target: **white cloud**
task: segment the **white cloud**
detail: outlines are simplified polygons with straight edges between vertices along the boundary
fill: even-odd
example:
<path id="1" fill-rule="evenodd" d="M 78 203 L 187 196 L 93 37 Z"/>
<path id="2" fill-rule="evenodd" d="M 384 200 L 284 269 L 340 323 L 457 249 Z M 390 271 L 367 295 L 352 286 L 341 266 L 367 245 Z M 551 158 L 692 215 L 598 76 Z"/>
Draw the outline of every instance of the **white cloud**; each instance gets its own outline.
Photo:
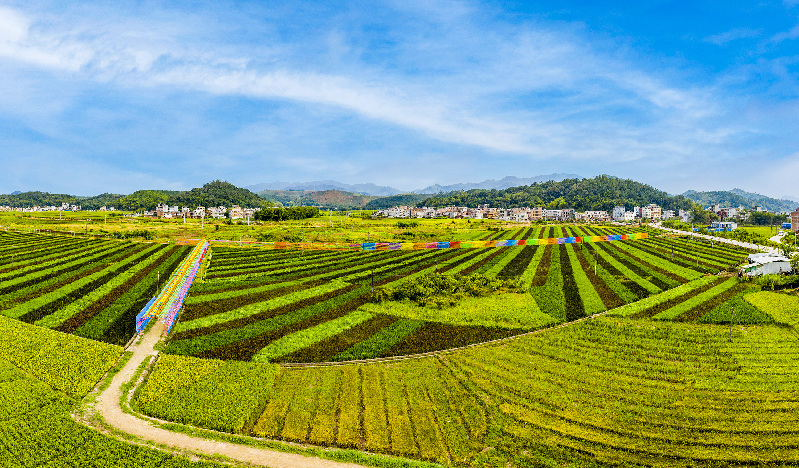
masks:
<path id="1" fill-rule="evenodd" d="M 26 37 L 31 22 L 19 11 L 6 7 L 0 6 L 0 42 L 17 42 L 22 40 Z"/>
<path id="2" fill-rule="evenodd" d="M 783 32 L 773 35 L 771 39 L 773 43 L 774 42 L 781 42 L 787 40 L 791 40 L 799 38 L 799 24 L 788 31 Z"/>
<path id="3" fill-rule="evenodd" d="M 523 163 L 548 160 L 640 162 L 659 168 L 675 167 L 713 150 L 722 158 L 729 152 L 720 147 L 739 131 L 728 124 L 725 96 L 711 86 L 695 85 L 677 72 L 638 62 L 640 57 L 624 49 L 627 55 L 597 51 L 577 27 L 559 25 L 557 30 L 533 23 L 498 28 L 487 33 L 471 22 L 478 13 L 460 3 L 399 2 L 396 9 L 416 11 L 430 20 L 458 26 L 435 28 L 435 33 L 412 35 L 386 58 L 369 62 L 362 57 L 365 48 L 346 28 L 322 33 L 318 43 L 302 44 L 307 50 L 317 46 L 322 52 L 308 57 L 294 55 L 294 48 L 277 40 L 242 47 L 198 41 L 206 25 L 175 20 L 89 18 L 77 28 L 69 21 L 44 21 L 7 8 L 0 12 L 0 58 L 51 70 L 88 83 L 109 82 L 134 95 L 145 87 L 220 96 L 239 96 L 280 103 L 296 103 L 310 110 L 321 106 L 411 130 L 434 140 L 481 150 L 481 155 L 512 155 Z M 334 167 L 341 172 L 359 170 L 357 165 L 342 168 L 342 156 L 324 166 L 322 157 L 304 155 L 284 164 L 302 172 Z M 759 32 L 742 29 L 711 36 L 707 41 L 721 44 Z M 204 167 L 222 169 L 234 166 L 232 156 L 214 163 L 207 155 Z M 263 139 L 226 135 L 254 149 Z"/>
<path id="4" fill-rule="evenodd" d="M 706 37 L 704 41 L 718 45 L 723 45 L 735 40 L 749 38 L 758 37 L 763 33 L 763 29 L 741 28 L 737 28 L 717 34 Z"/>

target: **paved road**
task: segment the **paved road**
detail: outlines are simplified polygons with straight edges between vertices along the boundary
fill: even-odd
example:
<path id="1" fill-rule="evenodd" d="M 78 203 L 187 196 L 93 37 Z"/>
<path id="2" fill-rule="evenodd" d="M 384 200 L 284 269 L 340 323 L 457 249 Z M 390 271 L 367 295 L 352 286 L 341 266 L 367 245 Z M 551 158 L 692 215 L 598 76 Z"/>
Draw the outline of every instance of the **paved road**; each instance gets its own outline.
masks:
<path id="1" fill-rule="evenodd" d="M 780 242 L 781 242 L 782 237 L 786 235 L 788 233 L 784 231 L 780 231 L 778 234 L 770 238 L 771 241 L 779 243 Z"/>
<path id="2" fill-rule="evenodd" d="M 692 234 L 694 236 L 710 240 L 739 246 L 777 254 L 783 254 L 779 249 L 773 247 L 769 247 L 743 242 L 737 240 L 711 236 L 702 234 L 696 232 L 692 233 L 684 231 L 668 228 L 655 224 L 651 224 L 648 226 L 682 235 Z"/>
<path id="3" fill-rule="evenodd" d="M 132 378 L 136 370 L 146 357 L 157 354 L 153 347 L 161 338 L 164 328 L 162 322 L 157 322 L 146 335 L 127 350 L 133 351 L 133 356 L 119 373 L 115 375 L 110 386 L 100 394 L 95 409 L 107 423 L 119 430 L 144 440 L 181 450 L 210 455 L 218 454 L 237 461 L 276 468 L 353 468 L 359 465 L 338 462 L 225 442 L 215 441 L 180 433 L 173 432 L 153 426 L 151 423 L 124 412 L 120 406 L 121 386 Z"/>

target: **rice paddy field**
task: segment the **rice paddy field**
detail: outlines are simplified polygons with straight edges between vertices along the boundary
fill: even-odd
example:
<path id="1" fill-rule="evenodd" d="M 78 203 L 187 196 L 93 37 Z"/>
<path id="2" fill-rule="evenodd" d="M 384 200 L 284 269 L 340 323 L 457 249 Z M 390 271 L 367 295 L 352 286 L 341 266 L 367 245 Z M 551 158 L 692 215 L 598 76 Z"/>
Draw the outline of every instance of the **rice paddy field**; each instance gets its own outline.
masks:
<path id="1" fill-rule="evenodd" d="M 385 251 L 296 250 L 213 246 L 157 361 L 135 394 L 133 406 L 146 415 L 243 436 L 392 455 L 435 465 L 467 467 L 608 466 L 740 466 L 799 464 L 799 445 L 794 440 L 799 400 L 798 330 L 799 296 L 790 291 L 769 292 L 730 273 L 749 253 L 723 244 L 662 236 L 651 230 L 646 240 L 468 249 Z M 0 426 L 0 459 L 23 460 L 19 466 L 79 466 L 92 446 L 102 453 L 127 454 L 143 466 L 181 466 L 182 461 L 99 436 L 68 418 L 69 408 L 119 359 L 136 311 L 154 294 L 163 275 L 189 251 L 187 246 L 0 232 L 0 306 L 3 355 L 0 385 L 27 390 L 3 393 L 4 422 Z M 426 275 L 474 275 L 515 281 L 518 290 L 461 300 L 451 307 L 422 306 L 406 301 L 372 302 L 373 289 L 396 288 Z M 470 239 L 526 239 L 631 234 L 644 228 L 580 225 L 551 225 L 462 233 Z M 46 431 L 61 434 L 62 446 L 41 435 Z M 13 340 L 24 332 L 41 337 Z"/>

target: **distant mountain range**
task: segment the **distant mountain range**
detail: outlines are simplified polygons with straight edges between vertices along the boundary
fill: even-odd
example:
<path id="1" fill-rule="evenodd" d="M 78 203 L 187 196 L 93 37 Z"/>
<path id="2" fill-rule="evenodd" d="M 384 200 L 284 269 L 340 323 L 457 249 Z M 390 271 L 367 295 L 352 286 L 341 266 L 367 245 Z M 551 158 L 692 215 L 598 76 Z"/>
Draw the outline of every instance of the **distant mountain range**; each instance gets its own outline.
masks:
<path id="1" fill-rule="evenodd" d="M 446 193 L 456 191 L 463 191 L 476 189 L 497 190 L 503 190 L 508 188 L 529 185 L 542 182 L 551 181 L 559 182 L 566 179 L 577 179 L 581 178 L 577 174 L 554 173 L 553 174 L 543 175 L 527 178 L 521 178 L 513 176 L 507 176 L 500 180 L 490 179 L 474 183 L 462 183 L 442 186 L 437 184 L 426 187 L 420 190 L 416 190 L 412 193 L 427 194 L 431 194 Z"/>
<path id="2" fill-rule="evenodd" d="M 529 178 L 508 177 L 498 180 L 449 185 L 432 185 L 421 190 L 429 193 L 401 193 L 394 188 L 369 184 L 346 185 L 333 181 L 310 182 L 305 184 L 282 184 L 295 188 L 285 190 L 265 189 L 255 193 L 245 188 L 240 188 L 226 182 L 214 181 L 189 191 L 140 190 L 128 195 L 106 193 L 90 197 L 42 192 L 29 192 L 0 195 L 0 205 L 19 207 L 59 205 L 65 203 L 82 205 L 83 209 L 96 209 L 104 205 L 128 211 L 153 210 L 158 203 L 192 207 L 198 206 L 237 205 L 251 207 L 276 205 L 297 206 L 315 206 L 325 209 L 381 209 L 399 205 L 416 205 L 420 203 L 437 206 L 451 204 L 466 206 L 485 203 L 498 207 L 556 205 L 569 206 L 578 209 L 608 209 L 617 204 L 634 206 L 654 202 L 666 208 L 684 208 L 693 202 L 708 207 L 715 202 L 725 206 L 752 208 L 758 205 L 769 211 L 782 212 L 795 210 L 799 204 L 795 199 L 777 199 L 741 190 L 699 192 L 691 190 L 679 196 L 673 197 L 649 186 L 608 176 L 584 179 L 568 174 L 550 174 Z M 313 190 L 294 190 L 303 187 L 324 187 L 328 186 L 353 187 L 352 191 L 337 189 Z M 390 196 L 365 194 L 371 192 L 396 193 Z M 275 186 L 280 183 L 258 185 Z"/>
<path id="3" fill-rule="evenodd" d="M 792 211 L 797 208 L 797 201 L 790 199 L 775 199 L 757 193 L 747 192 L 740 189 L 736 188 L 728 191 L 715 191 L 699 192 L 692 190 L 686 191 L 682 195 L 690 200 L 707 208 L 712 204 L 718 203 L 724 207 L 736 207 L 741 206 L 748 209 L 752 209 L 756 206 L 760 206 L 767 211 L 778 212 Z"/>
<path id="4" fill-rule="evenodd" d="M 403 191 L 387 186 L 379 186 L 372 183 L 351 185 L 332 180 L 321 180 L 323 181 L 301 182 L 295 182 L 291 183 L 283 182 L 277 182 L 263 183 L 247 186 L 246 189 L 257 193 L 267 191 L 293 191 L 316 192 L 334 190 L 376 196 L 388 196 L 400 194 Z"/>
<path id="5" fill-rule="evenodd" d="M 479 182 L 442 185 L 435 184 L 424 188 L 407 192 L 388 186 L 380 186 L 372 183 L 360 184 L 347 184 L 332 180 L 327 180 L 307 182 L 277 182 L 263 183 L 247 186 L 246 189 L 258 193 L 266 191 L 294 191 L 315 192 L 335 190 L 373 196 L 391 196 L 409 193 L 422 194 L 433 194 L 475 189 L 494 189 L 501 190 L 513 187 L 548 181 L 561 181 L 565 179 L 572 179 L 579 178 L 577 174 L 554 173 L 546 175 L 541 175 L 528 178 L 521 178 L 513 176 L 507 176 L 499 180 L 490 179 Z"/>

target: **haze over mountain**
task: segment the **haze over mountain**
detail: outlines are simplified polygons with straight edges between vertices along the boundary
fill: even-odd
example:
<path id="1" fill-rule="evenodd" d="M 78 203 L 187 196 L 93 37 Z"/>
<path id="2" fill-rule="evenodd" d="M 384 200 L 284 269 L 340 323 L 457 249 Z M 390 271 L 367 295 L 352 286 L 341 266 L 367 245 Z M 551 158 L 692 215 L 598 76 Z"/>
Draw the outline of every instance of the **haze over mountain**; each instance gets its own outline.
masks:
<path id="1" fill-rule="evenodd" d="M 576 174 L 554 173 L 552 174 L 536 176 L 528 178 L 521 178 L 514 176 L 507 176 L 499 180 L 491 179 L 473 183 L 462 183 L 442 186 L 437 184 L 429 186 L 419 190 L 416 190 L 412 193 L 427 194 L 445 193 L 454 191 L 478 189 L 485 189 L 489 190 L 493 189 L 502 190 L 512 187 L 516 187 L 540 182 L 551 181 L 559 182 L 566 179 L 577 179 L 581 177 Z"/>
<path id="2" fill-rule="evenodd" d="M 244 187 L 253 192 L 262 192 L 266 190 L 273 191 L 305 191 L 309 192 L 333 190 L 379 196 L 388 196 L 400 194 L 402 191 L 392 187 L 386 186 L 379 186 L 373 183 L 355 184 L 347 184 L 332 180 L 319 180 L 321 181 L 301 182 L 272 182 L 256 184 Z"/>
<path id="3" fill-rule="evenodd" d="M 445 193 L 455 191 L 477 189 L 496 189 L 501 190 L 511 187 L 526 185 L 552 180 L 557 181 L 579 178 L 577 174 L 554 173 L 545 175 L 540 175 L 527 178 L 521 178 L 514 176 L 507 176 L 501 179 L 488 179 L 481 182 L 474 182 L 445 185 L 436 184 L 408 192 L 388 186 L 380 186 L 373 183 L 347 184 L 333 180 L 325 180 L 306 182 L 272 182 L 256 184 L 244 187 L 252 192 L 277 191 L 298 191 L 313 192 L 335 190 L 377 196 L 390 196 L 408 193 L 427 194 Z"/>

